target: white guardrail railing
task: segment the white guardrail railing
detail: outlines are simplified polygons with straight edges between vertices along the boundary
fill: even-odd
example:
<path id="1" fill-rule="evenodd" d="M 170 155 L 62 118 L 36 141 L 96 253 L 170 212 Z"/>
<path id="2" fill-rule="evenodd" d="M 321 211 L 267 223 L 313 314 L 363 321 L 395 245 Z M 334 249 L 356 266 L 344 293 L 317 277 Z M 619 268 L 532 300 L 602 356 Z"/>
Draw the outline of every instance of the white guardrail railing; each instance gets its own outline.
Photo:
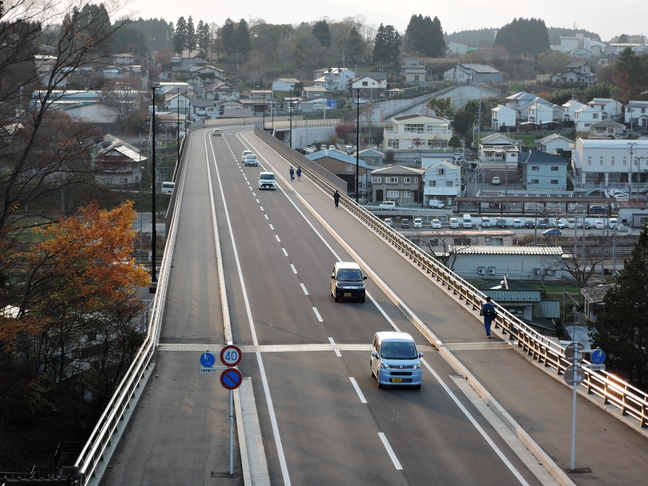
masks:
<path id="1" fill-rule="evenodd" d="M 314 171 L 310 169 L 314 163 L 282 142 L 256 128 L 255 134 L 296 166 L 301 166 L 303 171 L 312 180 L 331 193 L 336 189 L 342 189 L 340 203 L 368 227 L 378 234 L 441 285 L 445 287 L 474 311 L 480 309 L 486 295 L 450 270 L 394 229 L 384 224 L 382 220 L 346 195 L 346 182 L 339 179 L 339 184 L 330 173 L 325 177 L 321 177 L 321 167 L 316 164 L 318 169 Z M 648 395 L 612 374 L 602 371 L 593 371 L 583 366 L 584 378 L 581 386 L 588 396 L 600 401 L 602 405 L 613 406 L 624 416 L 633 419 L 627 423 L 638 429 L 644 429 L 648 424 Z M 565 371 L 572 363 L 564 357 L 564 348 L 539 333 L 498 305 L 498 316 L 494 322 L 495 326 L 522 350 L 539 363 L 554 370 L 557 375 L 563 375 Z"/>
<path id="2" fill-rule="evenodd" d="M 111 444 L 137 391 L 142 387 L 158 344 L 167 292 L 169 272 L 171 267 L 172 251 L 165 251 L 162 262 L 146 340 L 120 383 L 82 450 L 75 464 L 78 473 L 77 484 L 86 486 L 96 474 L 98 466 L 105 458 L 106 449 L 117 444 Z M 479 309 L 485 298 L 484 294 L 444 266 L 392 228 L 385 225 L 380 219 L 346 195 L 346 182 L 327 171 L 270 135 L 255 127 L 255 134 L 294 165 L 300 166 L 310 179 L 332 193 L 336 188 L 342 191 L 341 204 L 361 221 L 410 259 L 415 264 L 474 310 Z M 585 377 L 582 386 L 589 396 L 595 396 L 601 399 L 603 404 L 615 406 L 623 416 L 631 417 L 636 428 L 642 429 L 648 425 L 648 395 L 613 375 L 602 371 L 592 371 L 584 368 Z M 494 324 L 532 358 L 547 367 L 553 368 L 557 374 L 563 374 L 571 364 L 564 356 L 564 348 L 543 336 L 500 307 Z M 179 208 L 175 206 L 169 227 L 166 248 L 174 248 L 177 231 Z M 176 204 L 181 204 L 181 197 L 176 197 Z M 185 175 L 180 170 L 180 178 Z M 181 188 L 183 184 L 175 184 Z"/>

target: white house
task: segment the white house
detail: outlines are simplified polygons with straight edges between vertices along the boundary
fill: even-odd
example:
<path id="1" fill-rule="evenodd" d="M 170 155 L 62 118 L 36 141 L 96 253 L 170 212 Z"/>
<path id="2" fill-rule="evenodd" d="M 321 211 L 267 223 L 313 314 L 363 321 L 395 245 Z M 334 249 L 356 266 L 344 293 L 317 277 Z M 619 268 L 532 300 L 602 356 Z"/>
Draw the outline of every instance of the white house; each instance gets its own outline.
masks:
<path id="1" fill-rule="evenodd" d="M 493 82 L 503 82 L 504 78 L 503 74 L 491 66 L 479 64 L 458 64 L 444 72 L 444 81 L 449 82 L 456 82 L 460 84 L 469 84 Z"/>
<path id="2" fill-rule="evenodd" d="M 584 104 L 574 99 L 572 99 L 562 104 L 563 114 L 563 121 L 571 121 L 575 120 L 575 112 L 585 106 Z"/>
<path id="3" fill-rule="evenodd" d="M 625 130 L 625 126 L 621 123 L 614 121 L 610 119 L 605 119 L 600 121 L 591 123 L 589 127 L 591 131 L 595 136 L 608 137 L 622 137 Z"/>
<path id="4" fill-rule="evenodd" d="M 609 98 L 595 98 L 588 102 L 588 105 L 602 112 L 604 119 L 611 119 L 616 121 L 620 121 L 622 116 L 623 110 L 623 105 L 619 102 L 613 99 Z"/>
<path id="5" fill-rule="evenodd" d="M 574 112 L 574 122 L 576 131 L 590 131 L 590 126 L 592 123 L 600 121 L 604 119 L 604 116 L 602 111 L 589 105 L 587 105 L 579 109 Z"/>
<path id="6" fill-rule="evenodd" d="M 556 154 L 563 152 L 570 152 L 573 148 L 574 142 L 564 136 L 554 133 L 536 141 L 536 147 L 538 151 Z"/>
<path id="7" fill-rule="evenodd" d="M 625 105 L 624 122 L 632 128 L 641 127 L 648 127 L 648 101 L 641 101 L 631 100 Z"/>
<path id="8" fill-rule="evenodd" d="M 549 123 L 562 120 L 562 109 L 558 106 L 543 99 L 538 97 L 538 98 L 529 104 L 527 108 L 527 118 L 529 122 L 533 122 L 538 124 L 545 123 Z"/>
<path id="9" fill-rule="evenodd" d="M 354 71 L 345 67 L 340 68 L 336 66 L 335 68 L 321 69 L 315 72 L 313 85 L 325 88 L 329 91 L 334 92 L 344 91 L 348 90 L 350 81 L 357 75 Z"/>
<path id="10" fill-rule="evenodd" d="M 295 85 L 299 83 L 299 80 L 295 78 L 276 78 L 272 83 L 272 92 L 290 92 L 292 88 L 293 90 Z"/>
<path id="11" fill-rule="evenodd" d="M 392 117 L 392 127 L 384 129 L 383 136 L 383 150 L 405 150 L 409 149 L 428 150 L 434 148 L 443 148 L 447 146 L 452 134 L 449 120 L 443 118 L 417 114 Z"/>
<path id="12" fill-rule="evenodd" d="M 421 65 L 418 60 L 405 60 L 405 63 L 401 66 L 400 70 L 400 74 L 405 77 L 405 82 L 412 84 L 424 83 L 426 80 L 426 70 L 425 66 Z"/>
<path id="13" fill-rule="evenodd" d="M 479 158 L 481 163 L 491 164 L 506 165 L 516 170 L 519 159 L 520 149 L 516 141 L 502 134 L 492 134 L 481 139 L 479 145 Z"/>
<path id="14" fill-rule="evenodd" d="M 503 105 L 499 105 L 496 107 L 491 109 L 491 114 L 492 118 L 491 125 L 491 129 L 497 131 L 502 127 L 511 127 L 517 125 L 517 112 L 511 108 Z"/>
<path id="15" fill-rule="evenodd" d="M 354 90 L 354 94 L 358 89 L 359 97 L 373 99 L 384 98 L 387 87 L 387 79 L 385 73 L 368 73 L 360 75 L 358 78 L 354 78 L 351 82 L 351 89 Z"/>
<path id="16" fill-rule="evenodd" d="M 454 204 L 454 199 L 460 195 L 461 191 L 461 168 L 453 163 L 449 160 L 440 160 L 433 158 L 428 158 L 423 156 L 421 162 L 424 169 L 424 189 L 423 191 L 424 205 L 428 206 L 430 200 L 440 200 L 449 205 Z"/>
<path id="17" fill-rule="evenodd" d="M 451 54 L 457 56 L 464 56 L 468 53 L 469 49 L 467 45 L 454 42 L 449 42 L 446 46 L 446 51 Z"/>

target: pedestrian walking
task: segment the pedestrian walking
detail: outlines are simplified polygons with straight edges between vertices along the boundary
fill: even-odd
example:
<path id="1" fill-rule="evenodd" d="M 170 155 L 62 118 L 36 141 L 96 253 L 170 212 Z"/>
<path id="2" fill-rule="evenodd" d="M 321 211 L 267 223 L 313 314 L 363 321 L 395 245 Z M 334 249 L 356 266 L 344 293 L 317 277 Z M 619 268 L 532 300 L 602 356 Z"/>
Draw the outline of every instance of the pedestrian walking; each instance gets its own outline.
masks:
<path id="1" fill-rule="evenodd" d="M 337 208 L 339 204 L 340 196 L 340 194 L 338 190 L 336 190 L 333 195 L 335 206 Z"/>
<path id="2" fill-rule="evenodd" d="M 301 180 L 302 170 L 301 172 L 301 167 L 298 167 L 296 171 L 297 181 L 299 181 Z"/>
<path id="3" fill-rule="evenodd" d="M 294 176 L 295 172 L 293 167 L 291 166 L 289 170 L 290 176 L 290 180 L 293 181 L 294 181 Z"/>
<path id="4" fill-rule="evenodd" d="M 491 297 L 486 297 L 486 303 L 482 304 L 480 314 L 484 319 L 484 326 L 487 338 L 490 339 L 491 337 L 491 326 L 492 322 L 497 315 L 496 310 L 494 305 L 491 301 Z"/>

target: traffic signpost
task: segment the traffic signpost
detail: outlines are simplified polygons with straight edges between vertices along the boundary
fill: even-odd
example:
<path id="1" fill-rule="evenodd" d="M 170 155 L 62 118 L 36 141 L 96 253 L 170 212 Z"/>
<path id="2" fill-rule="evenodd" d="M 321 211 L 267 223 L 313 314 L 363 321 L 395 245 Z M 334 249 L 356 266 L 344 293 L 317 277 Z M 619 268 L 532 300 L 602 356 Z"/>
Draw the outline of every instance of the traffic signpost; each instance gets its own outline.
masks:
<path id="1" fill-rule="evenodd" d="M 233 415 L 234 411 L 233 400 L 233 390 L 240 386 L 243 378 L 241 372 L 236 368 L 242 359 L 242 353 L 239 347 L 232 345 L 226 345 L 222 349 L 219 355 L 221 363 L 225 366 L 215 366 L 216 360 L 214 354 L 208 351 L 202 354 L 199 361 L 201 365 L 200 374 L 215 374 L 218 369 L 223 370 L 220 376 L 221 385 L 229 391 L 229 429 L 230 451 L 230 475 L 233 475 L 233 459 L 234 455 L 233 446 Z"/>

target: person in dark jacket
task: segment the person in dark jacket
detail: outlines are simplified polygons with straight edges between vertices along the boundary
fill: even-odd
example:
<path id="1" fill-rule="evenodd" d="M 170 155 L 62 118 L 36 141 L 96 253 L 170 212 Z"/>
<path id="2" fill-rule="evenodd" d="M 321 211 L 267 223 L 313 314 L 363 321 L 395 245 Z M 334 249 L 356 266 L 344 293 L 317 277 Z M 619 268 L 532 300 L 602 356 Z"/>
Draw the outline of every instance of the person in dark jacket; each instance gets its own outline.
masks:
<path id="1" fill-rule="evenodd" d="M 333 195 L 335 206 L 336 207 L 338 207 L 340 198 L 340 194 L 338 190 L 336 190 Z"/>
<path id="2" fill-rule="evenodd" d="M 496 310 L 494 305 L 491 301 L 491 297 L 486 297 L 486 301 L 481 307 L 480 315 L 484 317 L 484 326 L 487 338 L 490 339 L 491 337 L 491 326 L 493 321 L 496 316 Z"/>

